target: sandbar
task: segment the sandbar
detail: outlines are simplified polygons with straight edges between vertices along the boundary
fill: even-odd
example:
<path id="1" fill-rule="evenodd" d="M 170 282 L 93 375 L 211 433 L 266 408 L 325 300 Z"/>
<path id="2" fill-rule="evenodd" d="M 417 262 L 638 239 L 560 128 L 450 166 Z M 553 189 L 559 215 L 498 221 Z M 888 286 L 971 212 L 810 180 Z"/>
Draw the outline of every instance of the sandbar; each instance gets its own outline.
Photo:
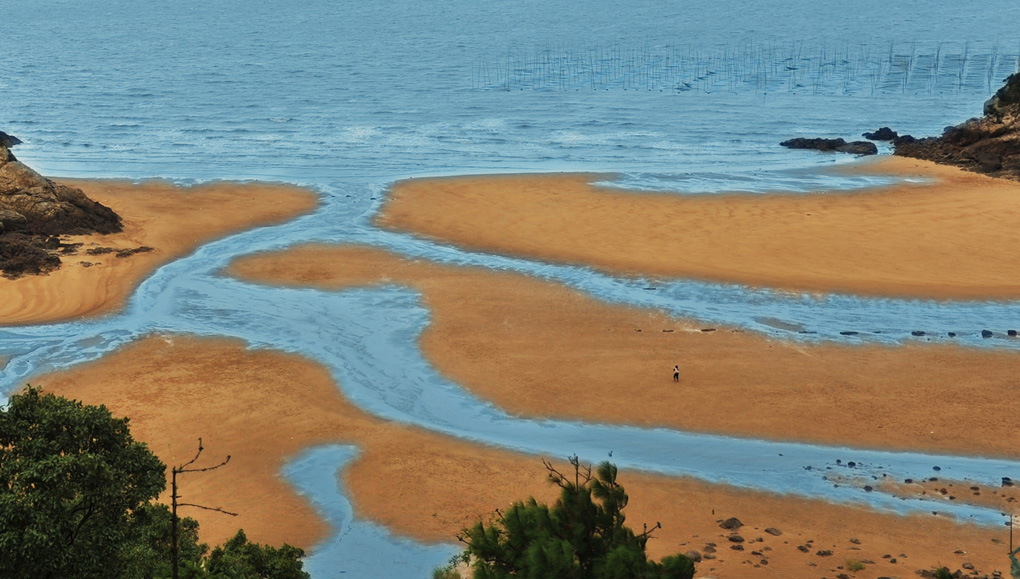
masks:
<path id="1" fill-rule="evenodd" d="M 404 180 L 395 184 L 376 221 L 381 227 L 405 231 L 468 249 L 561 263 L 585 265 L 620 274 L 674 278 L 679 277 L 801 291 L 948 299 L 1011 299 L 1020 296 L 1020 213 L 1016 209 L 1020 184 L 913 159 L 889 157 L 843 170 L 929 179 L 852 192 L 822 191 L 809 194 L 714 194 L 680 195 L 627 192 L 596 187 L 590 184 L 612 176 L 576 174 L 477 176 Z"/>
<path id="2" fill-rule="evenodd" d="M 256 282 L 335 289 L 393 283 L 417 288 L 432 315 L 420 340 L 423 353 L 444 376 L 515 415 L 560 418 L 857 447 L 1019 457 L 1020 449 L 1011 399 L 1016 389 L 1020 352 L 971 349 L 948 345 L 868 346 L 816 345 L 782 341 L 723 327 L 704 333 L 705 327 L 651 310 L 607 304 L 556 284 L 518 274 L 410 260 L 372 247 L 316 245 L 242 257 L 229 266 L 233 275 Z M 672 382 L 674 363 L 682 367 L 680 382 Z"/>
<path id="3" fill-rule="evenodd" d="M 105 405 L 116 415 L 129 415 L 131 431 L 167 463 L 176 464 L 193 456 L 197 436 L 202 436 L 210 464 L 229 453 L 234 459 L 223 469 L 182 479 L 182 492 L 190 501 L 240 512 L 237 518 L 192 509 L 186 513 L 200 520 L 203 540 L 217 544 L 242 526 L 251 540 L 273 544 L 289 543 L 308 548 L 329 534 L 312 509 L 281 480 L 278 471 L 287 458 L 309 445 L 331 442 L 358 444 L 361 454 L 341 475 L 358 517 L 378 521 L 397 533 L 428 541 L 454 542 L 459 529 L 529 494 L 548 502 L 556 490 L 547 484 L 539 458 L 479 446 L 368 416 L 346 401 L 324 367 L 295 355 L 247 349 L 238 341 L 168 335 L 145 338 L 97 361 L 33 380 L 47 391 Z M 695 481 L 624 472 L 619 479 L 629 492 L 628 525 L 663 523 L 647 547 L 654 558 L 692 549 L 705 553 L 707 543 L 715 543 L 715 558 L 698 564 L 698 576 L 744 577 L 750 574 L 808 579 L 837 574 L 848 560 L 867 561 L 859 577 L 906 576 L 939 563 L 956 568 L 968 561 L 984 574 L 1007 567 L 1004 531 L 957 524 L 937 516 L 900 517 L 819 501 L 750 492 Z M 734 516 L 742 520 L 743 551 L 736 551 L 718 521 Z M 764 532 L 765 528 L 779 529 L 779 537 Z"/>
<path id="4" fill-rule="evenodd" d="M 189 187 L 177 187 L 161 180 L 137 183 L 109 180 L 60 180 L 63 184 L 82 189 L 87 196 L 113 209 L 122 217 L 124 229 L 121 233 L 107 235 L 63 236 L 67 243 L 84 243 L 78 255 L 63 256 L 61 268 L 44 276 L 29 276 L 14 280 L 0 280 L 0 326 L 47 323 L 109 313 L 122 307 L 134 287 L 161 265 L 182 256 L 215 239 L 253 227 L 278 223 L 315 209 L 318 197 L 310 191 L 287 185 L 220 183 Z M 111 253 L 93 256 L 85 255 L 85 250 L 97 246 L 113 248 L 117 250 L 148 246 L 155 250 L 119 259 Z"/>

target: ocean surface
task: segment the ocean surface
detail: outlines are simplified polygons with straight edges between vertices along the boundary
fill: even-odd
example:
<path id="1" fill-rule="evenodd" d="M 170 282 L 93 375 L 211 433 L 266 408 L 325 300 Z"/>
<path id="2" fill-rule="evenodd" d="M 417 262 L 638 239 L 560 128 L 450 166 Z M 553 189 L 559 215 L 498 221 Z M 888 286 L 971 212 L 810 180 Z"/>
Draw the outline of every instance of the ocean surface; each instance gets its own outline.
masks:
<path id="1" fill-rule="evenodd" d="M 163 178 L 186 184 L 220 179 L 281 181 L 308 186 L 321 194 L 323 206 L 313 215 L 217 241 L 159 270 L 139 287 L 125 311 L 99 320 L 0 330 L 0 356 L 12 357 L 0 373 L 0 390 L 10 391 L 32 375 L 90 360 L 155 331 L 240 337 L 253 346 L 301 353 L 328 366 L 348 397 L 369 413 L 451 435 L 531 453 L 600 461 L 610 448 L 619 466 L 908 512 L 932 511 L 932 505 L 828 484 L 819 472 L 854 459 L 865 473 L 919 477 L 938 464 L 945 475 L 992 483 L 1020 473 L 1017 462 L 776 443 L 657 430 L 512 417 L 440 376 L 422 357 L 415 341 L 430 317 L 417 294 L 405 287 L 339 292 L 270 288 L 225 278 L 217 272 L 238 255 L 311 241 L 368 243 L 409 256 L 516 271 L 556 281 L 610 302 L 651 307 L 710 323 L 734 325 L 786 339 L 901 343 L 922 329 L 930 341 L 953 330 L 964 343 L 983 348 L 1016 348 L 1003 334 L 1018 314 L 1017 304 L 1005 302 L 935 302 L 865 298 L 847 295 L 805 296 L 678 279 L 628 280 L 574 267 L 468 252 L 371 226 L 390 183 L 406 177 L 484 173 L 584 171 L 617 174 L 610 186 L 669 194 L 728 192 L 851 190 L 883 183 L 883 178 L 842 176 L 830 169 L 853 158 L 782 149 L 776 143 L 792 136 L 856 137 L 884 125 L 920 137 L 980 114 L 982 103 L 1020 63 L 1020 3 L 998 0 L 964 6 L 946 2 L 804 1 L 626 2 L 501 1 L 392 2 L 229 0 L 129 2 L 125 0 L 0 0 L 0 129 L 22 138 L 17 157 L 49 176 Z M 284 473 L 334 526 L 334 536 L 311 551 L 307 564 L 315 577 L 425 577 L 457 550 L 456 545 L 423 545 L 353 516 L 334 472 L 358 452 L 354 447 L 322 447 L 295 459 Z M 1002 524 L 998 511 L 940 504 L 943 513 L 987 524 Z M 979 337 L 985 327 L 997 332 L 991 340 Z"/>

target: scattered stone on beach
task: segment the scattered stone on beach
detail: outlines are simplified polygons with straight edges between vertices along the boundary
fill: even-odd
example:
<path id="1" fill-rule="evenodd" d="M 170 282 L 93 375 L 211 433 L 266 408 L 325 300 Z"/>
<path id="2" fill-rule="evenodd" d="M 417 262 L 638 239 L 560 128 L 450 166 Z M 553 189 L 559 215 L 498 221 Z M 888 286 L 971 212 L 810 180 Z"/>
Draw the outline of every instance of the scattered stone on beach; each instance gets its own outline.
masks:
<path id="1" fill-rule="evenodd" d="M 924 336 L 926 332 L 925 331 L 915 330 L 917 331 L 912 331 L 911 334 L 916 337 Z"/>
<path id="2" fill-rule="evenodd" d="M 118 250 L 115 255 L 116 258 L 125 258 L 138 253 L 145 253 L 154 251 L 154 248 L 147 246 L 140 246 L 140 247 Z"/>
<path id="3" fill-rule="evenodd" d="M 720 522 L 719 526 L 724 529 L 729 530 L 735 530 L 743 526 L 743 524 L 737 517 L 732 517 Z"/>
<path id="4" fill-rule="evenodd" d="M 871 155 L 878 153 L 877 147 L 874 143 L 867 141 L 858 141 L 848 142 L 841 138 L 830 139 L 822 138 L 793 138 L 780 143 L 780 146 L 796 149 L 810 149 L 825 152 L 840 152 L 859 155 Z"/>
<path id="5" fill-rule="evenodd" d="M 684 556 L 692 561 L 692 562 L 697 563 L 702 561 L 702 555 L 696 550 L 690 550 L 683 554 Z"/>
<path id="6" fill-rule="evenodd" d="M 933 161 L 937 163 L 959 166 L 969 170 L 994 176 L 1020 180 L 1020 72 L 1005 78 L 1005 84 L 985 104 L 982 118 L 973 118 L 955 126 L 946 127 L 941 136 L 907 140 L 897 139 L 894 143 L 894 154 Z"/>
<path id="7" fill-rule="evenodd" d="M 897 139 L 899 136 L 897 132 L 887 127 L 882 127 L 873 132 L 866 132 L 862 134 L 863 137 L 870 140 L 885 141 L 891 141 Z"/>
<path id="8" fill-rule="evenodd" d="M 1010 337 L 1017 337 L 1018 333 L 1017 330 L 1013 329 L 1009 329 L 1008 331 L 1007 329 L 1007 335 Z"/>
<path id="9" fill-rule="evenodd" d="M 834 551 L 830 550 L 820 550 L 816 552 L 816 556 L 825 557 L 832 556 Z"/>
<path id="10" fill-rule="evenodd" d="M 993 332 L 989 330 L 985 329 L 984 328 L 981 332 L 982 338 L 990 338 L 993 336 Z"/>
<path id="11" fill-rule="evenodd" d="M 741 543 L 745 542 L 745 538 L 738 534 L 734 533 L 730 535 L 729 534 L 728 539 L 729 541 L 735 543 Z"/>
<path id="12" fill-rule="evenodd" d="M 1009 477 L 1002 477 L 1001 480 L 1001 486 L 1004 487 L 1010 487 L 1014 486 L 1014 484 L 1011 478 Z"/>
<path id="13" fill-rule="evenodd" d="M 780 536 L 783 534 L 781 530 L 778 529 L 773 527 L 769 527 L 764 530 L 765 533 L 775 536 Z"/>

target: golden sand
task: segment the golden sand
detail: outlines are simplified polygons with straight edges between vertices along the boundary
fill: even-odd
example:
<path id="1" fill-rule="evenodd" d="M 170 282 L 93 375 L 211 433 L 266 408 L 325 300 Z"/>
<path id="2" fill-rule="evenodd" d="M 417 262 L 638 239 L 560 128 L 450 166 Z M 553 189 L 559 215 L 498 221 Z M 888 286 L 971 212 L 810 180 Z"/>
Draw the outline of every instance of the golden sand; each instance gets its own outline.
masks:
<path id="1" fill-rule="evenodd" d="M 392 282 L 420 290 L 432 319 L 420 342 L 425 355 L 444 375 L 517 415 L 561 417 L 848 445 L 1017 456 L 1018 441 L 1009 407 L 1018 359 L 1014 353 L 918 345 L 898 348 L 791 345 L 720 327 L 714 333 L 655 312 L 606 305 L 553 284 L 517 275 L 411 261 L 371 248 L 314 246 L 241 259 L 231 269 L 237 275 L 262 282 L 336 289 Z M 1015 297 L 1017 212 L 1009 205 L 1019 186 L 914 161 L 893 160 L 851 171 L 911 172 L 939 178 L 939 184 L 813 196 L 662 196 L 596 191 L 585 176 L 511 177 L 408 181 L 396 186 L 380 222 L 468 247 L 646 275 L 687 276 L 794 289 L 940 297 Z M 253 541 L 309 547 L 329 534 L 325 525 L 279 476 L 281 465 L 311 444 L 356 444 L 361 454 L 342 474 L 357 515 L 424 541 L 451 541 L 459 529 L 517 498 L 553 498 L 539 458 L 496 450 L 368 416 L 345 399 L 324 367 L 294 355 L 246 350 L 240 342 L 155 335 L 89 364 L 31 380 L 52 392 L 107 406 L 130 419 L 132 431 L 170 465 L 189 460 L 201 435 L 210 464 L 229 453 L 234 459 L 223 469 L 181 480 L 187 500 L 239 512 L 237 519 L 203 511 L 188 512 L 202 522 L 202 539 L 217 544 L 242 526 Z M 981 574 L 1007 568 L 1007 530 L 956 525 L 937 516 L 904 517 L 692 481 L 625 472 L 620 476 L 630 495 L 628 524 L 663 523 L 648 549 L 654 557 L 716 544 L 716 558 L 700 563 L 697 575 L 811 578 L 843 574 L 851 560 L 865 563 L 855 577 L 912 576 L 915 570 L 971 562 Z M 230 230 L 286 218 L 315 205 L 310 195 L 280 194 L 278 212 L 253 216 L 245 206 L 219 215 L 230 194 L 209 206 L 168 194 L 131 197 L 132 185 L 84 182 L 87 194 L 122 213 L 128 226 L 120 243 L 105 236 L 99 243 L 113 247 L 154 246 L 158 252 L 133 256 L 97 275 L 69 267 L 8 292 L 27 323 L 109 311 L 158 263 Z M 734 515 L 745 522 L 743 551 L 735 551 L 717 522 Z M 673 363 L 682 367 L 681 383 L 672 383 Z"/>
<path id="2" fill-rule="evenodd" d="M 628 193 L 590 186 L 596 175 L 481 176 L 408 180 L 397 183 L 376 222 L 383 227 L 412 232 L 465 248 L 550 261 L 587 265 L 618 273 L 648 276 L 682 277 L 804 291 L 946 299 L 1013 298 L 1020 296 L 1020 184 L 912 159 L 892 158 L 853 167 L 849 171 L 935 178 L 934 184 L 903 184 L 866 191 L 775 195 L 724 194 L 687 196 Z"/>
<path id="3" fill-rule="evenodd" d="M 347 246 L 305 246 L 282 252 L 249 256 L 232 263 L 231 273 L 253 281 L 333 289 L 387 283 L 407 284 L 419 290 L 432 315 L 420 342 L 424 354 L 445 376 L 513 414 L 564 418 L 837 445 L 1020 457 L 1020 437 L 1015 426 L 1015 409 L 1008 403 L 1017 387 L 1020 352 L 970 349 L 944 345 L 878 346 L 807 345 L 778 341 L 722 327 L 712 331 L 648 310 L 608 305 L 557 285 L 515 274 L 407 260 L 377 249 Z M 672 382 L 673 364 L 682 367 L 680 383 Z"/>
<path id="4" fill-rule="evenodd" d="M 401 534 L 427 541 L 454 542 L 458 530 L 529 494 L 547 502 L 555 497 L 539 458 L 486 448 L 367 416 L 347 402 L 322 366 L 293 355 L 244 349 L 240 342 L 158 335 L 127 347 L 99 361 L 33 380 L 47 391 L 107 405 L 115 415 L 130 415 L 132 432 L 170 465 L 187 461 L 194 453 L 197 436 L 203 437 L 209 464 L 230 453 L 232 462 L 215 472 L 182 476 L 182 492 L 190 502 L 221 507 L 241 513 L 238 518 L 197 510 L 186 511 L 201 522 L 202 539 L 217 544 L 242 526 L 252 541 L 310 547 L 329 533 L 312 509 L 279 478 L 281 464 L 307 446 L 326 443 L 352 443 L 361 448 L 360 457 L 343 472 L 343 482 L 359 517 L 374 520 Z M 652 558 L 693 549 L 704 552 L 707 542 L 716 543 L 716 558 L 698 564 L 699 575 L 812 578 L 839 573 L 848 560 L 871 561 L 856 577 L 907 576 L 940 562 L 956 568 L 966 560 L 983 572 L 1007 568 L 1002 532 L 953 523 L 938 517 L 899 517 L 817 501 L 771 495 L 698 482 L 623 472 L 619 479 L 629 492 L 628 523 L 635 528 L 661 521 L 663 527 L 647 545 Z M 735 551 L 718 521 L 734 516 L 742 520 L 743 551 Z M 780 537 L 763 532 L 765 528 L 779 528 Z"/>

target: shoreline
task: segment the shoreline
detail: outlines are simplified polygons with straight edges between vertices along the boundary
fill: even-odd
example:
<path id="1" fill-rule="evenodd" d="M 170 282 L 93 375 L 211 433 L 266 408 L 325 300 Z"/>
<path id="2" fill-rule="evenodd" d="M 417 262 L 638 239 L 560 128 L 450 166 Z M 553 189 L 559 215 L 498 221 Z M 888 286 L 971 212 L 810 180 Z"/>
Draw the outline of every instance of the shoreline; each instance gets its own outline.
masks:
<path id="1" fill-rule="evenodd" d="M 1017 457 L 1012 417 L 1000 400 L 1009 393 L 1020 353 L 936 345 L 884 346 L 809 345 L 784 342 L 725 327 L 707 333 L 691 323 L 645 309 L 607 304 L 555 283 L 514 273 L 410 259 L 367 246 L 309 245 L 243 256 L 231 262 L 225 273 L 250 282 L 334 290 L 390 284 L 407 285 L 420 292 L 431 319 L 418 344 L 423 356 L 450 380 L 511 413 L 830 444 Z M 355 444 L 362 452 L 339 475 L 357 515 L 417 540 L 454 542 L 456 531 L 514 499 L 554 499 L 538 459 L 372 417 L 349 402 L 324 366 L 294 354 L 245 348 L 240 340 L 152 334 L 92 362 L 31 380 L 51 392 L 109 407 L 114 414 L 130 416 L 132 433 L 171 466 L 193 456 L 196 439 L 201 435 L 211 461 L 228 453 L 235 457 L 225 470 L 186 481 L 190 501 L 245 508 L 239 520 L 197 512 L 203 540 L 216 545 L 243 527 L 253 542 L 311 547 L 330 534 L 317 512 L 283 480 L 280 467 L 307 447 L 332 443 Z M 870 561 L 858 576 L 867 579 L 968 562 L 985 572 L 1009 567 L 997 530 L 925 516 L 901 516 L 813 500 L 625 471 L 620 477 L 632 499 L 627 518 L 635 525 L 662 521 L 667 527 L 648 546 L 652 557 L 714 546 L 716 558 L 698 564 L 698 573 L 738 578 L 752 574 L 810 579 L 840 573 L 848 560 Z M 181 229 L 165 217 L 181 196 L 152 195 L 136 201 L 131 235 L 173 236 Z M 297 188 L 265 186 L 285 204 L 275 218 L 315 205 L 315 197 Z M 734 515 L 746 522 L 746 552 L 734 549 L 717 521 Z M 127 296 L 138 268 L 110 266 L 106 272 Z M 195 228 L 207 235 L 222 216 L 214 210 Z M 246 194 L 228 213 L 244 228 Z M 123 191 L 126 199 L 135 184 L 102 181 L 94 186 Z M 576 215 L 548 210 L 549 230 Z M 177 211 L 201 213 L 215 198 L 214 194 Z M 86 283 L 81 276 L 60 282 L 73 291 Z M 568 230 L 563 243 L 594 239 Z M 681 361 L 681 383 L 672 383 L 671 367 Z M 59 295 L 41 292 L 38 300 L 61 304 Z M 472 211 L 452 216 L 470 226 Z M 769 526 L 783 529 L 781 537 L 763 533 Z M 870 163 L 845 170 L 871 171 Z M 643 196 L 625 193 L 639 205 Z"/>
<path id="2" fill-rule="evenodd" d="M 239 340 L 166 335 L 147 337 L 94 362 L 33 380 L 47 391 L 106 405 L 116 415 L 129 415 L 134 438 L 145 442 L 169 465 L 192 457 L 196 435 L 202 435 L 210 462 L 230 453 L 234 458 L 228 467 L 184 482 L 189 499 L 242 512 L 236 519 L 202 511 L 187 513 L 201 521 L 202 539 L 215 545 L 243 527 L 252 541 L 278 545 L 286 542 L 309 549 L 329 534 L 316 512 L 280 476 L 281 464 L 308 446 L 335 442 L 358 445 L 360 455 L 339 475 L 357 517 L 377 522 L 395 533 L 425 542 L 455 542 L 455 533 L 511 501 L 533 496 L 546 502 L 555 499 L 555 488 L 548 484 L 539 458 L 478 445 L 372 417 L 350 404 L 322 365 L 293 354 L 247 349 Z M 815 578 L 820 574 L 835 573 L 850 560 L 869 561 L 859 578 L 908 573 L 940 563 L 958 566 L 967 561 L 986 572 L 1008 567 L 998 530 L 953 522 L 942 517 L 900 516 L 818 500 L 775 495 L 680 478 L 670 478 L 623 470 L 620 479 L 631 498 L 627 513 L 631 526 L 663 522 L 648 546 L 652 558 L 693 549 L 715 557 L 698 564 L 698 573 L 738 578 L 758 570 L 766 576 Z M 734 515 L 743 520 L 744 549 L 737 551 L 718 522 Z M 773 527 L 781 530 L 779 536 L 763 532 Z"/>
<path id="3" fill-rule="evenodd" d="M 0 281 L 0 327 L 51 323 L 103 315 L 120 309 L 138 284 L 159 267 L 216 239 L 248 229 L 282 222 L 313 210 L 319 205 L 318 196 L 308 190 L 289 185 L 221 183 L 182 187 L 162 181 L 131 182 L 127 181 L 58 179 L 57 182 L 80 188 L 90 198 L 115 210 L 123 220 L 122 233 L 62 236 L 68 243 L 82 243 L 82 251 L 75 255 L 63 255 L 61 268 L 48 274 Z M 112 254 L 86 255 L 84 250 L 96 248 L 129 249 L 149 245 L 154 251 L 118 258 Z"/>
<path id="4" fill-rule="evenodd" d="M 844 173 L 935 177 L 935 183 L 904 183 L 848 192 L 689 195 L 638 194 L 593 187 L 590 174 L 501 175 L 407 180 L 395 183 L 374 223 L 385 229 L 410 233 L 469 250 L 589 267 L 629 276 L 676 277 L 801 292 L 932 299 L 1016 299 L 1020 294 L 1020 254 L 1012 231 L 1020 230 L 1020 218 L 1012 209 L 1020 184 L 913 159 L 886 157 L 880 160 L 839 166 Z"/>
<path id="5" fill-rule="evenodd" d="M 381 249 L 364 246 L 306 245 L 282 251 L 240 257 L 227 268 L 232 275 L 251 282 L 334 291 L 396 283 L 419 290 L 432 316 L 418 343 L 424 356 L 447 378 L 514 415 L 677 429 L 682 431 L 854 447 L 1018 458 L 1009 407 L 1000 403 L 1011 395 L 1020 352 L 976 349 L 942 344 L 913 344 L 900 346 L 811 344 L 788 342 L 726 327 L 703 333 L 699 326 L 649 309 L 607 304 L 568 288 L 519 274 L 406 259 Z M 963 428 L 950 427 L 966 416 L 982 417 Z M 682 368 L 680 382 L 673 383 L 671 367 L 678 362 Z"/>

